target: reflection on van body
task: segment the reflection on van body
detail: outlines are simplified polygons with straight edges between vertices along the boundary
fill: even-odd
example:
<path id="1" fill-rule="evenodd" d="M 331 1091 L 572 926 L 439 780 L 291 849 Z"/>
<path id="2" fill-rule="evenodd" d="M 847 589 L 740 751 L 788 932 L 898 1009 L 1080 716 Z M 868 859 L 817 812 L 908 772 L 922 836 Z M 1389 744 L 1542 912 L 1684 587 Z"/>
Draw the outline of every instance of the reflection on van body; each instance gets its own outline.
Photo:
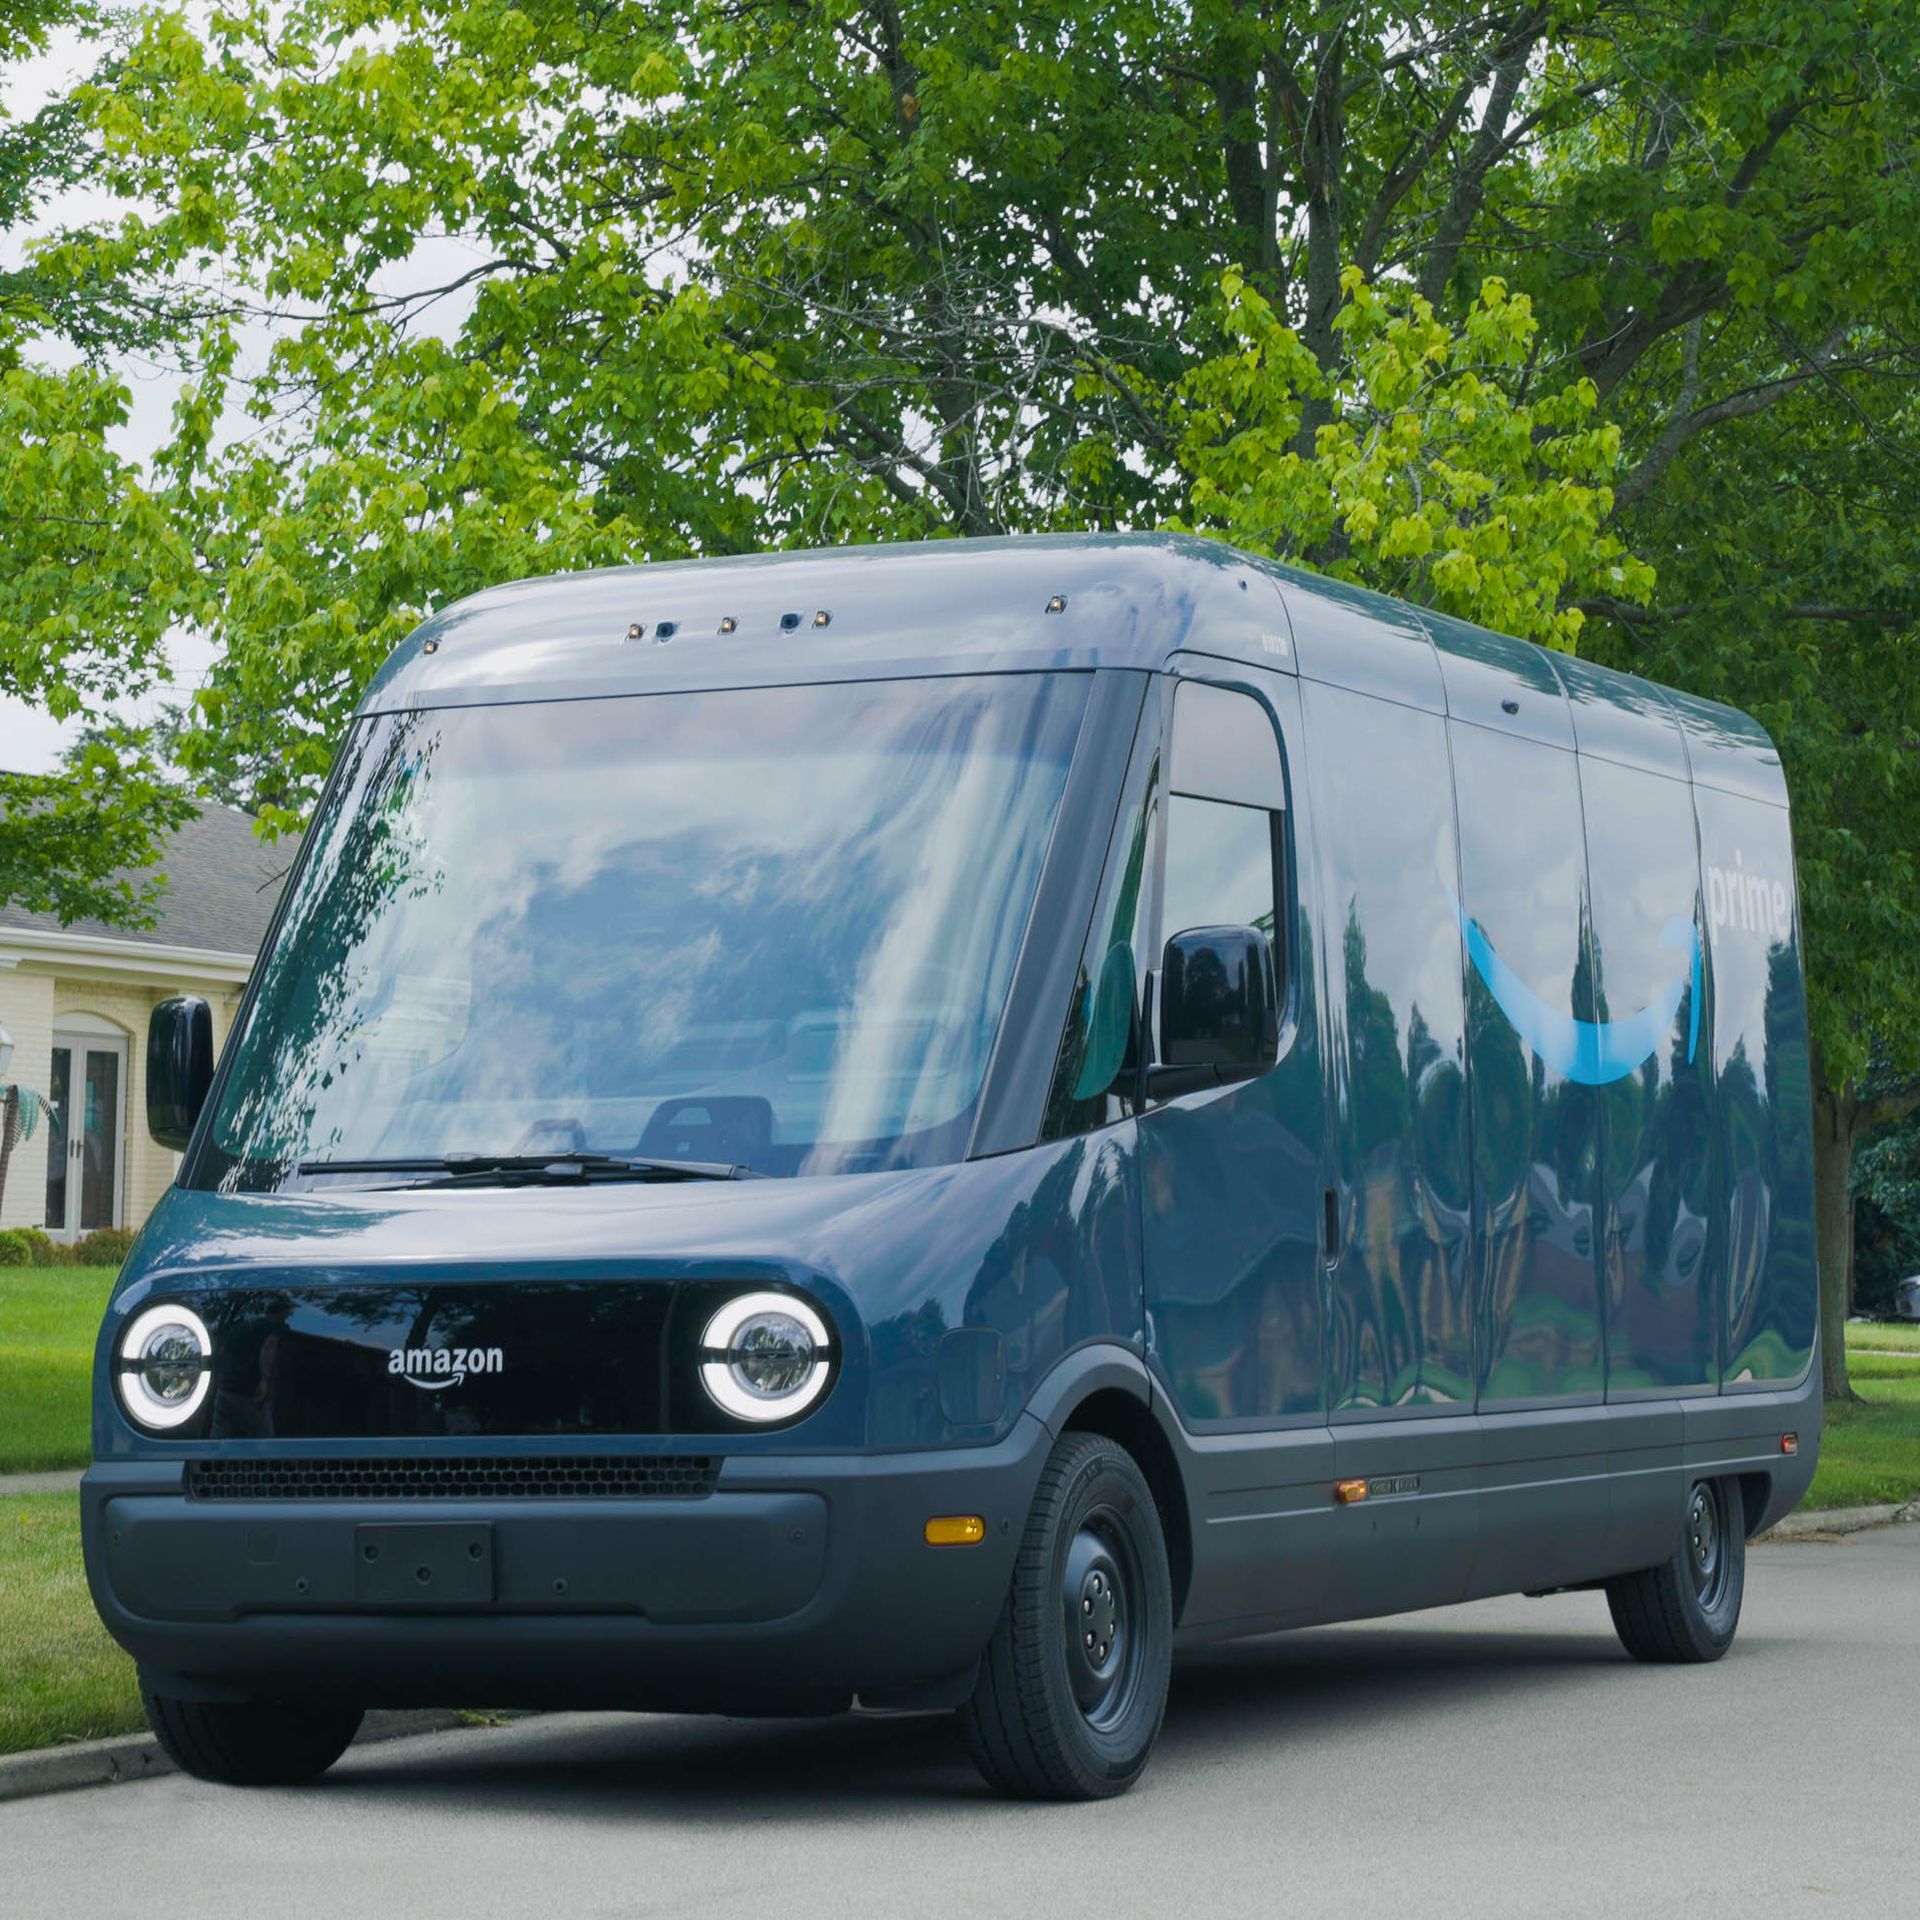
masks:
<path id="1" fill-rule="evenodd" d="M 367 1705 L 442 1703 L 820 1713 L 865 1704 L 958 1708 L 986 1776 L 1008 1791 L 1084 1797 L 1125 1787 L 1153 1744 L 1175 1644 L 1517 1590 L 1604 1583 L 1631 1651 L 1709 1659 L 1733 1637 L 1745 1540 L 1804 1493 L 1819 1437 L 1806 1032 L 1788 817 L 1777 755 L 1744 716 L 1205 542 L 1118 537 L 948 543 L 608 572 L 508 586 L 441 612 L 396 651 L 353 722 L 225 1056 L 211 1069 L 193 1002 L 157 1011 L 148 1062 L 154 1128 L 184 1159 L 122 1274 L 101 1340 L 84 1528 L 93 1593 L 181 1764 L 221 1778 L 306 1778 L 329 1763 Z"/>

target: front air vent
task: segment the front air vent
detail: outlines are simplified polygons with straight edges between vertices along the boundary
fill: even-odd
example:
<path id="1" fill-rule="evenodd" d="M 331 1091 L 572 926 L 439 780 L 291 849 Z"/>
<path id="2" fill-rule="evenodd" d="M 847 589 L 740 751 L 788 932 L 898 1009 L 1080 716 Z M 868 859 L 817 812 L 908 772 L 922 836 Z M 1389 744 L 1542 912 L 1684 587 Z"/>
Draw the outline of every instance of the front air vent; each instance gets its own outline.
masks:
<path id="1" fill-rule="evenodd" d="M 722 1462 L 715 1456 L 560 1456 L 477 1458 L 225 1459 L 190 1462 L 186 1487 L 192 1499 L 250 1501 L 641 1498 L 698 1499 L 711 1494 Z"/>

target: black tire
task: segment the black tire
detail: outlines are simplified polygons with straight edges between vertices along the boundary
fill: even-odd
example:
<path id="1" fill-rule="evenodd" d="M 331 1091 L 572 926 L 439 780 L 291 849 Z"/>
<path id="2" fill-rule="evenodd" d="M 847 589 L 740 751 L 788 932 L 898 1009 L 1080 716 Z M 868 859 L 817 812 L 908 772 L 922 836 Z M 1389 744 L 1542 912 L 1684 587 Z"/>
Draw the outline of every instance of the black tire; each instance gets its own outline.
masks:
<path id="1" fill-rule="evenodd" d="M 1738 1482 L 1723 1479 L 1697 1481 L 1690 1490 L 1675 1551 L 1668 1560 L 1655 1567 L 1607 1582 L 1606 1592 L 1613 1623 L 1626 1650 L 1638 1660 L 1660 1663 L 1701 1663 L 1719 1659 L 1735 1636 L 1743 1597 L 1745 1556 L 1744 1504 Z"/>
<path id="2" fill-rule="evenodd" d="M 359 1728 L 364 1713 L 358 1708 L 301 1707 L 266 1703 L 227 1704 L 185 1700 L 143 1691 L 143 1704 L 159 1744 L 182 1770 L 202 1780 L 241 1786 L 294 1785 L 316 1780 L 342 1755 Z"/>
<path id="3" fill-rule="evenodd" d="M 1044 1469 L 1018 1555 L 1008 1600 L 986 1651 L 973 1695 L 960 1712 L 969 1752 L 988 1784 L 1008 1795 L 1033 1799 L 1091 1800 L 1123 1793 L 1143 1771 L 1163 1718 L 1173 1652 L 1171 1583 L 1163 1531 L 1151 1491 L 1134 1459 L 1116 1443 L 1098 1435 L 1069 1433 L 1057 1444 Z"/>

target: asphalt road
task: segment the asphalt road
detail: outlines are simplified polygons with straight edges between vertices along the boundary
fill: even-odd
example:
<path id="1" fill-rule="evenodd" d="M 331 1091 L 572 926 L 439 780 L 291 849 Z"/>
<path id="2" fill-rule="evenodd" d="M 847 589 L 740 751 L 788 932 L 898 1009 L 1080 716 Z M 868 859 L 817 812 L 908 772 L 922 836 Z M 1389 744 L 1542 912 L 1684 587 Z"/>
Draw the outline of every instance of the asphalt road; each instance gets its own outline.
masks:
<path id="1" fill-rule="evenodd" d="M 175 1777 L 0 1806 L 0 1912 L 10 1916 L 244 1916 L 739 1915 L 743 1916 L 1128 1915 L 1709 1915 L 1920 1914 L 1920 1525 L 1752 1550 L 1745 1618 L 1734 1652 L 1714 1668 L 1641 1669 L 1620 1654 L 1598 1595 L 1503 1601 L 1208 1650 L 1181 1660 L 1159 1753 L 1132 1796 L 1092 1807 L 1008 1806 L 980 1789 L 946 1719 L 929 1717 L 778 1723 L 571 1715 L 360 1749 L 313 1790 L 238 1793 Z"/>

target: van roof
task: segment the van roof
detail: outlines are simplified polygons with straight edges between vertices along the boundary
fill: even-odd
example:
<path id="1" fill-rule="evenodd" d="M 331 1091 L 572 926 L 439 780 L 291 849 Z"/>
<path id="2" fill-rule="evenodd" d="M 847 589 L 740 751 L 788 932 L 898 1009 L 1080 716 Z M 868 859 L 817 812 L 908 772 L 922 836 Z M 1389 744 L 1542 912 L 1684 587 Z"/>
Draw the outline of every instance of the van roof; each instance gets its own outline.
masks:
<path id="1" fill-rule="evenodd" d="M 700 685 L 779 684 L 839 677 L 1108 666 L 1157 669 L 1174 651 L 1201 643 L 1290 668 L 1286 610 L 1267 566 L 1216 542 L 1175 535 L 1068 535 L 915 542 L 691 560 L 533 578 L 492 589 L 447 607 L 405 640 L 370 689 L 368 705 L 381 707 L 483 687 L 574 692 L 589 682 L 603 692 Z"/>
<path id="2" fill-rule="evenodd" d="M 1665 773 L 1784 803 L 1778 756 L 1763 729 L 1743 714 L 1340 582 L 1194 536 L 1156 533 L 1043 535 L 898 543 L 691 560 L 528 578 L 476 594 L 429 617 L 390 656 L 361 702 L 361 711 L 872 678 L 1106 667 L 1159 670 L 1183 652 L 1221 656 L 1364 692 Z"/>

